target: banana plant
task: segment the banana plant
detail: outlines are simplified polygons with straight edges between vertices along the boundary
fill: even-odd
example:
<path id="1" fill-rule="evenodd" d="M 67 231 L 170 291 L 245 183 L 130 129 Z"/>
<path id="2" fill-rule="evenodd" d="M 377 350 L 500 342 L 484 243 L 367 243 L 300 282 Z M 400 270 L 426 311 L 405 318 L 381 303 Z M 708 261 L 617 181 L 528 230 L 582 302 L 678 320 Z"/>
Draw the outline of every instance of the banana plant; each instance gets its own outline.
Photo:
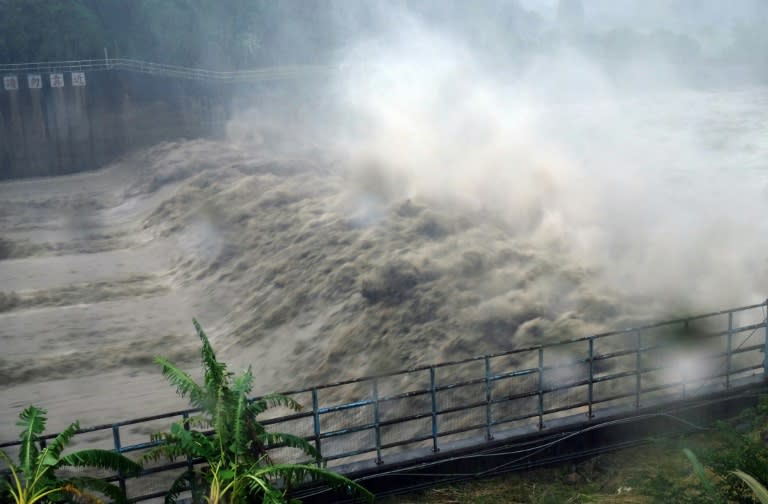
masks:
<path id="1" fill-rule="evenodd" d="M 160 356 L 155 358 L 164 375 L 182 397 L 187 397 L 192 406 L 200 410 L 199 414 L 172 425 L 169 432 L 155 433 L 151 439 L 159 444 L 145 455 L 146 459 L 186 457 L 205 460 L 208 464 L 201 469 L 184 472 L 172 485 L 165 498 L 166 503 L 173 504 L 182 492 L 191 490 L 193 501 L 206 501 L 210 504 L 253 502 L 278 503 L 287 502 L 287 495 L 292 486 L 310 480 L 322 480 L 332 487 L 351 491 L 364 500 L 373 503 L 373 495 L 357 483 L 319 466 L 323 460 L 317 450 L 303 438 L 285 433 L 268 432 L 256 417 L 271 407 L 283 406 L 297 411 L 302 408 L 294 399 L 278 394 L 272 394 L 257 400 L 247 399 L 253 388 L 254 377 L 250 367 L 238 377 L 228 371 L 225 363 L 219 362 L 202 327 L 195 319 L 194 326 L 202 344 L 201 357 L 204 380 L 199 384 L 188 374 Z M 266 449 L 274 444 L 298 449 L 319 465 L 297 464 L 274 464 Z"/>
<path id="2" fill-rule="evenodd" d="M 0 449 L 0 459 L 7 465 L 10 472 L 10 480 L 0 479 L 0 496 L 5 490 L 15 504 L 33 504 L 37 502 L 54 502 L 68 499 L 82 502 L 99 503 L 104 501 L 100 496 L 104 496 L 116 503 L 126 503 L 126 498 L 118 487 L 99 478 L 83 476 L 59 477 L 55 472 L 66 467 L 107 469 L 128 476 L 137 475 L 141 470 L 141 465 L 118 453 L 108 450 L 92 449 L 84 450 L 64 455 L 62 453 L 75 433 L 80 429 L 79 422 L 73 422 L 44 447 L 40 441 L 47 422 L 45 409 L 29 406 L 21 412 L 17 425 L 23 429 L 20 434 L 21 443 L 18 463 L 14 463 L 10 456 Z"/>

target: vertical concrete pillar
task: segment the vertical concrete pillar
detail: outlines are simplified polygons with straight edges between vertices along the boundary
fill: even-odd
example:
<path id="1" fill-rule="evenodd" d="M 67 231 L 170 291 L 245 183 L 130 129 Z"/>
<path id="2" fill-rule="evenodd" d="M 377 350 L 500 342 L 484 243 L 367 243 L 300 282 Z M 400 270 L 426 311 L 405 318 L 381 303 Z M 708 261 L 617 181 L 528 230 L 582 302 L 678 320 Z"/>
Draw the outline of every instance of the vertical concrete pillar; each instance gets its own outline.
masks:
<path id="1" fill-rule="evenodd" d="M 51 91 L 49 101 L 52 113 L 49 117 L 49 136 L 52 142 L 50 152 L 56 156 L 55 163 L 51 161 L 51 166 L 55 166 L 55 175 L 70 173 L 75 170 L 73 159 L 70 149 L 69 142 L 69 128 L 67 98 L 65 88 L 52 88 Z"/>
<path id="2" fill-rule="evenodd" d="M 7 124 L 8 118 L 8 114 L 3 112 L 4 106 L 2 105 L 7 105 L 8 96 L 1 96 L 0 101 L 4 102 L 0 104 L 0 180 L 5 179 L 10 177 L 10 171 L 11 167 L 10 160 L 10 131 Z"/>
<path id="3" fill-rule="evenodd" d="M 120 127 L 115 128 L 116 132 L 122 130 L 122 137 L 121 139 L 124 152 L 133 149 L 136 145 L 136 137 L 142 133 L 142 131 L 137 131 L 135 127 L 139 126 L 137 122 L 136 112 L 130 96 L 127 92 L 123 92 L 118 114 L 115 118 Z"/>
<path id="4" fill-rule="evenodd" d="M 98 168 L 93 159 L 90 140 L 91 132 L 89 118 L 87 113 L 86 96 L 86 87 L 71 87 L 67 89 L 67 112 L 68 146 L 71 157 L 72 171 L 79 171 L 90 169 Z"/>
<path id="5" fill-rule="evenodd" d="M 29 110 L 22 115 L 22 121 L 24 125 L 24 130 L 27 165 L 24 172 L 34 176 L 49 176 L 55 173 L 49 165 L 50 161 L 55 160 L 55 155 L 51 155 L 51 140 L 44 110 L 45 104 L 45 95 L 43 89 L 29 89 L 30 105 Z"/>

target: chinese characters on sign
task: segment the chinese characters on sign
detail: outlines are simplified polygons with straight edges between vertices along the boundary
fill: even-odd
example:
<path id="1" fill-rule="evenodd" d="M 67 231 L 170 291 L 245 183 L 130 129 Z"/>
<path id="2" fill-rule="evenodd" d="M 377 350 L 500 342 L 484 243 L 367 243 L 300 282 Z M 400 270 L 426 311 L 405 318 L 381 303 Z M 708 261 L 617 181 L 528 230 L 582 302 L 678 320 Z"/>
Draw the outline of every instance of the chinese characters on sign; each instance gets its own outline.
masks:
<path id="1" fill-rule="evenodd" d="M 41 89 L 42 87 L 42 79 L 41 75 L 37 74 L 29 74 L 28 76 L 27 74 L 28 82 L 28 87 L 31 89 Z"/>
<path id="2" fill-rule="evenodd" d="M 14 91 L 19 89 L 18 78 L 15 74 L 11 76 L 3 76 L 4 89 L 10 91 Z"/>
<path id="3" fill-rule="evenodd" d="M 2 78 L 2 89 L 9 91 L 15 91 L 20 89 L 19 80 L 19 76 L 15 75 L 4 75 Z M 42 74 L 26 74 L 28 89 L 42 89 L 44 81 Z M 66 87 L 65 73 L 51 73 L 49 76 L 51 88 L 62 88 Z M 71 85 L 74 87 L 86 87 L 86 76 L 85 72 L 71 72 Z"/>
<path id="4" fill-rule="evenodd" d="M 72 86 L 77 87 L 82 87 L 86 85 L 85 73 L 81 72 L 72 72 L 71 75 Z"/>
<path id="5" fill-rule="evenodd" d="M 64 78 L 63 74 L 59 73 L 52 73 L 54 74 L 50 74 L 50 84 L 52 88 L 63 88 L 64 86 Z"/>

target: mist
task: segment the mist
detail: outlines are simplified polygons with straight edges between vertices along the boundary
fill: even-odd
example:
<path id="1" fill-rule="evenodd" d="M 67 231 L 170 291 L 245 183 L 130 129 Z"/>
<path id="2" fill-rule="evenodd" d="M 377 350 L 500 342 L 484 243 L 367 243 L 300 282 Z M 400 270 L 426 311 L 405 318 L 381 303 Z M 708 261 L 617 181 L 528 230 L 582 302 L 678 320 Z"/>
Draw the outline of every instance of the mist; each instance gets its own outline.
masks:
<path id="1" fill-rule="evenodd" d="M 762 300 L 766 278 L 765 241 L 766 146 L 761 137 L 767 117 L 753 113 L 767 99 L 756 69 L 744 69 L 744 60 L 722 59 L 725 52 L 739 49 L 739 40 L 727 40 L 711 53 L 697 37 L 722 14 L 714 2 L 698 11 L 693 22 L 687 15 L 693 6 L 649 4 L 636 25 L 629 24 L 637 7 L 595 2 L 562 2 L 565 8 L 545 3 L 486 2 L 424 2 L 368 2 L 355 13 L 344 3 L 345 40 L 335 49 L 329 83 L 304 94 L 302 106 L 274 101 L 256 105 L 232 123 L 230 133 L 264 129 L 282 139 L 280 155 L 310 156 L 319 163 L 309 174 L 324 173 L 323 219 L 342 227 L 343 240 L 316 222 L 315 229 L 357 252 L 332 247 L 317 252 L 342 268 L 357 286 L 329 306 L 300 298 L 307 317 L 325 321 L 308 336 L 309 348 L 321 348 L 326 364 L 310 376 L 325 380 L 329 368 L 378 371 L 587 334 L 594 331 Z M 743 3 L 730 11 L 733 24 L 761 14 L 761 5 Z M 234 333 L 257 334 L 255 314 Z M 264 155 L 277 143 L 260 139 L 256 148 Z M 359 15 L 366 28 L 354 27 Z"/>
<path id="2" fill-rule="evenodd" d="M 56 381 L 36 398 L 54 410 L 88 411 L 90 423 L 132 416 L 139 402 L 147 415 L 169 410 L 173 391 L 161 396 L 146 383 L 159 376 L 150 359 L 158 353 L 194 368 L 199 351 L 188 320 L 197 316 L 232 369 L 253 364 L 261 393 L 577 337 L 648 321 L 760 301 L 765 298 L 768 170 L 766 64 L 760 58 L 768 44 L 758 21 L 767 14 L 762 2 L 710 2 L 508 1 L 427 1 L 324 2 L 314 23 L 287 18 L 305 2 L 282 4 L 261 63 L 326 65 L 329 71 L 305 80 L 233 87 L 232 116 L 218 138 L 168 141 L 132 153 L 94 173 L 78 175 L 52 185 L 50 179 L 0 184 L 4 260 L 0 275 L 12 301 L 0 307 L 9 347 L 0 361 L 0 400 L 18 407 L 31 387 Z M 88 404 L 118 392 L 87 384 L 102 380 L 140 393 L 97 413 Z M 217 60 L 212 47 L 199 51 L 203 60 Z"/>
<path id="3" fill-rule="evenodd" d="M 557 253 L 590 272 L 598 286 L 619 297 L 652 306 L 683 306 L 695 311 L 760 299 L 766 277 L 764 228 L 766 155 L 759 136 L 766 119 L 750 117 L 749 108 L 764 99 L 762 89 L 742 83 L 724 89 L 720 81 L 710 89 L 690 85 L 691 65 L 675 65 L 662 54 L 623 62 L 617 70 L 576 40 L 564 37 L 547 49 L 503 62 L 481 51 L 474 41 L 401 6 L 388 9 L 384 26 L 374 35 L 344 49 L 339 61 L 340 71 L 332 86 L 341 113 L 330 121 L 335 127 L 326 142 L 342 160 L 355 200 L 363 203 L 351 212 L 376 212 L 378 208 L 408 199 L 467 209 L 502 219 L 516 238 L 527 242 L 541 254 Z M 652 24 L 656 12 L 660 26 L 672 26 L 670 15 L 680 11 L 680 26 L 687 26 L 684 8 L 666 9 L 648 4 L 642 24 Z M 597 2 L 584 2 L 585 20 L 592 9 L 607 21 L 618 19 L 620 10 Z M 493 35 L 498 19 L 487 17 L 488 29 L 477 25 L 473 31 Z M 733 17 L 748 15 L 749 7 L 745 2 L 734 8 Z M 447 25 L 461 26 L 461 13 Z M 720 129 L 731 128 L 725 140 Z"/>

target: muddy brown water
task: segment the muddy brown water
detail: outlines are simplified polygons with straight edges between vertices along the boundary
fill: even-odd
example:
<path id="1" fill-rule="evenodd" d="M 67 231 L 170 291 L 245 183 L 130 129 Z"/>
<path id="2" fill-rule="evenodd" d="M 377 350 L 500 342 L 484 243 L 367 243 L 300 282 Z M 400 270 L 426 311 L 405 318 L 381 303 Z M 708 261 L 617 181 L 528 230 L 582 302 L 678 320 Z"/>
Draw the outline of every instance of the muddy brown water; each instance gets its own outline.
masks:
<path id="1" fill-rule="evenodd" d="M 488 207 L 465 206 L 413 190 L 401 192 L 382 183 L 382 173 L 347 169 L 335 159 L 306 152 L 267 154 L 261 147 L 229 141 L 198 140 L 161 144 L 96 172 L 54 178 L 4 182 L 0 189 L 0 441 L 17 437 L 16 416 L 29 403 L 50 409 L 50 429 L 56 431 L 75 419 L 89 426 L 168 411 L 186 405 L 162 379 L 151 358 L 163 354 L 193 372 L 197 367 L 198 345 L 190 321 L 196 316 L 207 330 L 220 356 L 236 370 L 252 364 L 257 381 L 255 394 L 287 389 L 588 334 L 659 317 L 676 308 L 663 295 L 649 296 L 652 290 L 627 288 L 638 276 L 599 276 L 599 269 L 574 252 L 574 242 L 545 240 L 518 221 L 511 222 Z M 748 210 L 763 210 L 768 154 L 764 143 L 765 111 L 758 119 L 745 103 L 755 97 L 723 97 L 714 113 L 721 126 L 703 114 L 697 123 L 714 156 L 743 163 L 750 192 Z M 760 239 L 728 247 L 721 239 L 711 257 L 706 246 L 696 246 L 697 255 L 675 255 L 671 249 L 652 260 L 662 263 L 670 257 L 693 270 L 721 265 L 734 285 L 725 285 L 719 277 L 688 290 L 713 304 L 751 302 L 766 277 Z M 728 202 L 734 189 L 672 170 L 659 183 L 664 196 L 675 195 L 674 180 L 715 198 L 719 186 Z M 684 201 L 683 223 L 713 216 Z M 733 269 L 746 249 L 754 263 L 742 273 Z M 682 309 L 712 308 L 705 303 L 680 303 Z M 629 256 L 637 270 L 654 266 Z M 733 208 L 719 214 L 729 222 L 745 222 L 731 218 Z M 663 239 L 663 233 L 644 237 L 643 243 Z M 725 143 L 713 129 L 729 129 Z M 584 147 L 575 135 L 573 153 Z M 685 99 L 710 103 L 712 96 Z M 711 179 L 731 172 L 706 172 Z M 611 253 L 623 251 L 619 239 Z M 552 131 L 569 126 L 565 119 Z"/>

